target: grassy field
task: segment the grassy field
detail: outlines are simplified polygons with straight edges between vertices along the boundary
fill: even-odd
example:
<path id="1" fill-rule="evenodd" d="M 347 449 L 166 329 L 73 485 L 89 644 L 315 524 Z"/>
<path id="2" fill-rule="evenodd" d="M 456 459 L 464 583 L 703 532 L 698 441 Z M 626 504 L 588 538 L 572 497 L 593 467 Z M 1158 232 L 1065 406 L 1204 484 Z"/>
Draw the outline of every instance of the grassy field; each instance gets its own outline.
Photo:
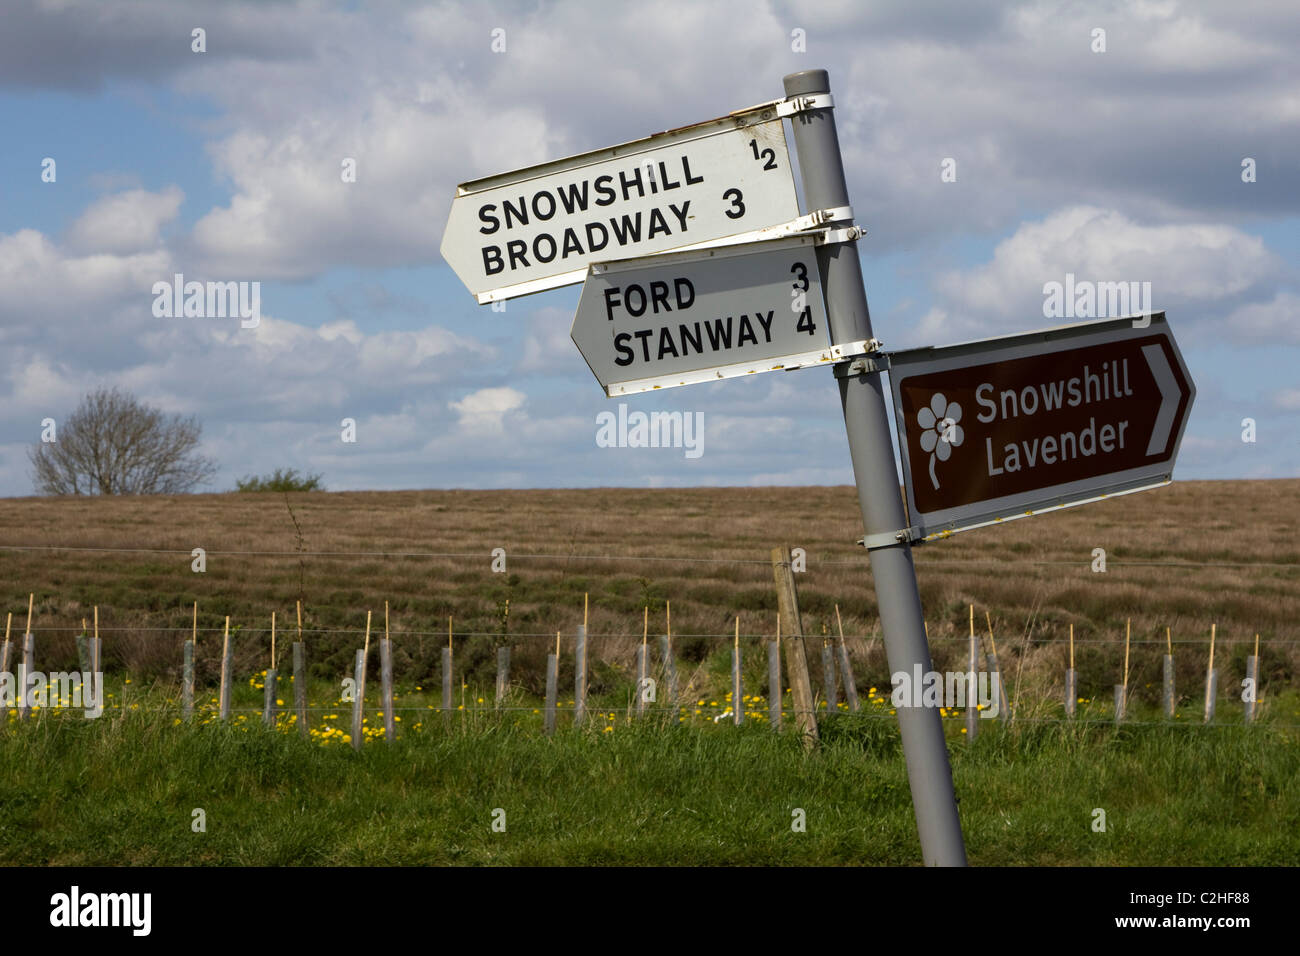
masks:
<path id="1" fill-rule="evenodd" d="M 0 732 L 0 860 L 10 863 L 914 863 L 919 857 L 872 589 L 852 488 L 753 489 L 346 493 L 0 501 L 0 600 L 21 632 L 31 591 L 39 669 L 72 669 L 80 623 L 98 606 L 112 700 L 103 720 L 45 713 Z M 992 619 L 1016 724 L 986 722 L 970 744 L 955 713 L 946 723 L 971 861 L 989 864 L 1292 864 L 1300 860 L 1300 703 L 1296 675 L 1300 612 L 1300 481 L 1186 483 L 973 532 L 918 549 L 916 561 L 937 669 L 962 668 L 969 604 Z M 842 610 L 864 713 L 829 717 L 814 755 L 766 727 L 765 641 L 776 630 L 770 547 L 804 547 L 808 570 L 797 578 L 816 691 L 823 707 L 818 642 Z M 399 740 L 351 751 L 340 685 L 371 609 L 379 632 L 388 600 L 399 691 Z M 298 599 L 304 602 L 314 736 L 303 742 L 284 716 L 279 734 L 260 728 L 261 676 L 268 664 L 270 612 L 278 612 L 282 654 Z M 633 661 L 646 605 L 657 635 L 669 600 L 683 707 L 639 724 L 629 718 Z M 572 630 L 582 619 L 583 595 L 589 593 L 594 721 L 585 732 L 569 729 Z M 199 601 L 199 726 L 176 726 L 180 651 Z M 229 727 L 211 721 L 223 618 L 230 615 L 236 656 L 236 718 Z M 541 663 L 562 630 L 561 733 L 540 737 Z M 726 710 L 731 623 L 740 615 L 748 724 L 713 723 Z M 1238 687 L 1256 632 L 1262 642 L 1262 724 L 1243 727 Z M 454 617 L 457 712 L 448 735 L 434 695 L 449 617 Z M 1179 718 L 1162 727 L 1157 707 L 1166 627 L 1178 662 Z M 1121 679 L 1125 623 L 1132 619 L 1132 724 L 1111 725 L 1111 687 Z M 1219 721 L 1201 727 L 1201 699 L 1210 623 L 1217 623 Z M 1061 721 L 1061 681 L 1072 624 L 1080 679 L 1080 722 Z M 510 710 L 491 714 L 494 646 L 513 646 Z M 369 735 L 378 735 L 377 683 L 367 687 Z M 205 809 L 207 833 L 191 832 L 192 809 Z M 793 809 L 807 811 L 807 833 L 790 830 Z M 491 570 L 493 548 L 506 549 L 506 573 Z M 191 570 L 194 547 L 206 548 L 206 572 Z M 490 829 L 496 807 L 507 811 L 507 832 Z M 1106 572 L 1093 572 L 1094 548 L 1106 549 Z M 1107 832 L 1091 830 L 1096 808 L 1107 812 Z"/>
<path id="2" fill-rule="evenodd" d="M 36 594 L 35 630 L 44 662 L 74 662 L 72 635 L 98 604 L 106 663 L 142 678 L 176 678 L 193 600 L 199 602 L 201 672 L 217 667 L 222 619 L 231 616 L 240 672 L 267 667 L 271 611 L 284 629 L 301 597 L 315 675 L 333 680 L 346 668 L 371 609 L 379 616 L 388 600 L 399 676 L 425 680 L 435 674 L 450 615 L 456 620 L 458 672 L 487 681 L 497 642 L 514 645 L 514 672 L 527 690 L 540 693 L 541 661 L 557 629 L 565 633 L 566 682 L 573 627 L 582 620 L 583 593 L 590 593 L 590 621 L 597 692 L 614 688 L 632 665 L 646 604 L 651 608 L 651 635 L 661 632 L 668 600 L 683 668 L 701 668 L 725 643 L 736 614 L 751 647 L 775 630 L 775 602 L 768 550 L 778 544 L 807 550 L 807 572 L 797 576 L 805 629 L 815 639 L 833 628 L 838 603 L 861 682 L 887 685 L 889 676 L 876 630 L 876 603 L 852 488 L 744 488 L 671 490 L 446 491 L 280 495 L 209 495 L 130 499 L 0 499 L 0 610 L 12 610 L 21 629 L 29 591 Z M 955 667 L 965 650 L 968 604 L 991 615 L 1004 667 L 1025 700 L 1058 694 L 1069 626 L 1074 625 L 1082 696 L 1104 695 L 1119 678 L 1125 623 L 1132 618 L 1131 685 L 1142 691 L 1158 680 L 1166 627 L 1171 628 L 1181 685 L 1190 687 L 1204 671 L 1210 624 L 1216 621 L 1224 688 L 1241 678 L 1248 645 L 1261 634 L 1265 684 L 1293 684 L 1300 636 L 1300 480 L 1259 482 L 1190 482 L 974 531 L 918 549 L 916 562 L 937 668 Z M 507 573 L 492 573 L 491 551 L 506 549 Z M 206 572 L 192 572 L 192 548 L 207 550 Z M 1107 572 L 1091 571 L 1095 548 L 1106 549 Z"/>
<path id="3" fill-rule="evenodd" d="M 763 865 L 914 864 L 920 856 L 897 735 L 890 723 L 844 717 L 826 723 L 821 751 L 806 755 L 790 735 L 777 736 L 761 725 L 626 723 L 611 732 L 564 731 L 547 739 L 507 718 L 476 715 L 454 733 L 409 728 L 395 743 L 368 742 L 359 753 L 245 725 L 176 726 L 173 714 L 148 708 L 95 720 L 48 718 L 10 729 L 0 749 L 0 861 L 9 864 L 287 865 L 292 864 L 549 864 Z M 953 747 L 954 774 L 971 862 L 990 865 L 1295 864 L 1300 857 L 1300 754 L 1295 740 L 1264 727 L 1113 727 L 1104 724 L 989 726 L 972 745 Z M 206 832 L 193 832 L 196 808 L 203 810 Z M 504 810 L 505 832 L 491 828 L 496 810 Z M 1105 812 L 1105 833 L 1092 829 L 1098 808 Z M 794 831 L 795 810 L 804 810 L 805 831 Z"/>

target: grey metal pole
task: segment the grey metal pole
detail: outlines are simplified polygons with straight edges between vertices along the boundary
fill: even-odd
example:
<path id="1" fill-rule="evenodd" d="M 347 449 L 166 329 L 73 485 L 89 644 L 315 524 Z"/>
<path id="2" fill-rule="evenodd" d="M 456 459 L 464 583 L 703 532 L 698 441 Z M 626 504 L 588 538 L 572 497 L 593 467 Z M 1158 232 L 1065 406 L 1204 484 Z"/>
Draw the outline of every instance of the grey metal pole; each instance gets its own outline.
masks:
<path id="1" fill-rule="evenodd" d="M 1174 659 L 1171 654 L 1165 654 L 1163 662 L 1163 701 L 1164 717 L 1171 719 L 1175 716 L 1175 684 Z"/>
<path id="2" fill-rule="evenodd" d="M 555 653 L 547 654 L 545 689 L 544 732 L 548 736 L 554 733 L 556 724 L 558 670 L 558 659 Z"/>
<path id="3" fill-rule="evenodd" d="M 743 724 L 744 712 L 742 670 L 742 653 L 738 643 L 733 647 L 732 662 L 732 701 L 733 721 L 736 726 Z"/>
<path id="4" fill-rule="evenodd" d="M 19 687 L 20 701 L 19 718 L 25 720 L 31 710 L 28 685 L 30 676 L 33 672 L 34 658 L 34 636 L 31 632 L 24 635 Z"/>
<path id="5" fill-rule="evenodd" d="M 192 640 L 186 640 L 183 644 L 182 706 L 182 716 L 185 721 L 191 719 L 193 709 L 194 687 L 194 645 Z"/>
<path id="6" fill-rule="evenodd" d="M 978 661 L 978 639 L 974 632 L 972 625 L 969 641 L 969 669 L 967 675 L 966 700 L 966 726 L 968 743 L 974 740 L 978 732 L 978 725 L 979 713 L 977 705 L 978 696 L 976 688 L 979 674 Z"/>
<path id="7" fill-rule="evenodd" d="M 1258 677 L 1259 673 L 1259 655 L 1250 655 L 1247 659 L 1247 665 L 1246 676 L 1250 682 L 1251 690 L 1250 699 L 1245 702 L 1245 721 L 1249 723 L 1254 722 L 1256 715 L 1256 708 L 1259 691 Z"/>
<path id="8" fill-rule="evenodd" d="M 495 697 L 495 708 L 499 711 L 505 704 L 509 688 L 510 646 L 503 645 L 497 648 L 496 658 L 497 662 Z"/>
<path id="9" fill-rule="evenodd" d="M 299 732 L 301 736 L 309 736 L 307 696 L 307 677 L 305 667 L 305 648 L 302 641 L 292 643 L 292 659 L 295 707 Z"/>
<path id="10" fill-rule="evenodd" d="M 782 724 L 782 698 L 780 660 L 780 643 L 774 640 L 768 643 L 769 697 L 769 719 L 775 731 L 780 732 Z"/>
<path id="11" fill-rule="evenodd" d="M 879 374 L 866 372 L 837 378 L 866 535 L 891 535 L 906 527 L 885 396 Z M 924 864 L 965 866 L 966 856 L 945 740 L 938 707 L 908 706 L 896 709 Z M 918 666 L 923 673 L 932 670 L 910 545 L 902 541 L 868 549 L 890 672 L 913 674 Z M 806 201 L 811 211 L 850 205 L 832 107 L 796 113 L 791 119 Z M 821 246 L 817 254 L 834 342 L 845 342 L 873 338 L 861 266 L 855 242 Z M 831 92 L 826 70 L 807 70 L 784 77 L 786 96 L 803 96 Z"/>
<path id="12" fill-rule="evenodd" d="M 384 710 L 385 739 L 392 742 L 395 738 L 395 722 L 393 688 L 391 640 L 386 638 L 380 642 L 381 672 L 381 697 Z"/>
<path id="13" fill-rule="evenodd" d="M 263 721 L 266 726 L 274 727 L 277 720 L 277 706 L 276 699 L 278 669 L 269 669 L 265 677 L 264 688 L 264 698 Z"/>
<path id="14" fill-rule="evenodd" d="M 575 702 L 574 725 L 579 727 L 584 722 L 587 702 L 587 649 L 586 645 L 587 633 L 586 625 L 578 625 L 576 633 L 575 660 Z"/>
<path id="15" fill-rule="evenodd" d="M 635 698 L 635 712 L 638 717 L 644 716 L 647 703 L 645 693 L 649 676 L 648 644 L 644 643 L 637 648 L 636 668 L 637 674 Z"/>
<path id="16" fill-rule="evenodd" d="M 453 706 L 452 687 L 452 648 L 444 647 L 441 652 L 441 664 L 442 696 L 441 703 L 444 716 L 444 724 L 449 725 Z"/>
<path id="17" fill-rule="evenodd" d="M 991 682 L 996 675 L 998 695 L 998 718 L 1004 721 L 1008 720 L 1010 715 L 1009 704 L 1000 672 L 1000 666 L 995 653 L 990 652 L 985 656 Z"/>
<path id="18" fill-rule="evenodd" d="M 668 703 L 671 708 L 676 708 L 678 703 L 678 696 L 677 677 L 670 639 L 668 635 L 663 634 L 658 636 L 661 659 L 663 663 L 663 674 L 666 685 Z"/>
<path id="19" fill-rule="evenodd" d="M 354 698 L 352 712 L 352 725 L 351 742 L 354 749 L 358 750 L 362 748 L 364 711 L 364 703 L 363 699 L 365 670 L 366 663 L 364 650 L 358 648 L 355 653 L 354 666 Z"/>

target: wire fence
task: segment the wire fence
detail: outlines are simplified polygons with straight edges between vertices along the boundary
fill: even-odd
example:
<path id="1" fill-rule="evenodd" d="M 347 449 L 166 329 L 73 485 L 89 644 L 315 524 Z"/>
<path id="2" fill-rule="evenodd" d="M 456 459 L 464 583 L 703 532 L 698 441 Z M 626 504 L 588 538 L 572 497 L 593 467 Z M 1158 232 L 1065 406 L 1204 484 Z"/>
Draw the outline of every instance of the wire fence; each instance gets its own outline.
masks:
<path id="1" fill-rule="evenodd" d="M 216 550 L 204 548 L 206 556 L 322 558 L 446 558 L 492 560 L 490 552 L 378 551 Z M 532 553 L 515 552 L 507 550 L 509 560 L 567 561 L 578 560 L 596 561 L 667 562 L 686 564 L 753 565 L 771 566 L 769 559 L 722 556 L 707 557 L 639 554 Z M 1110 556 L 1107 560 L 1108 566 L 1120 567 L 1207 568 L 1263 568 L 1300 570 L 1300 562 L 1278 562 L 1164 561 Z M 18 545 L 0 545 L 0 551 L 29 552 L 68 552 L 142 554 L 164 554 L 192 557 L 193 549 Z M 929 560 L 922 550 L 917 559 L 918 566 L 959 568 L 974 565 L 1004 565 L 1006 559 L 963 555 L 961 561 Z M 1021 560 L 1016 563 L 1032 566 L 1089 568 L 1093 559 L 1090 555 L 1077 561 L 1055 560 Z M 816 564 L 832 566 L 861 566 L 864 561 L 816 558 Z"/>

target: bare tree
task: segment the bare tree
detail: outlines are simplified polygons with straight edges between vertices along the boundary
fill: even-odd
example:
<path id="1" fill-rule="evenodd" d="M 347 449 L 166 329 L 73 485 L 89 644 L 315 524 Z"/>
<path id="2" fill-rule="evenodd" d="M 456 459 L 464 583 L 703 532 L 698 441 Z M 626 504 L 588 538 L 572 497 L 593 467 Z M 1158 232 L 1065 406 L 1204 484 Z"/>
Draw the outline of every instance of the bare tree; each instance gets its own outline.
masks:
<path id="1" fill-rule="evenodd" d="M 37 444 L 29 453 L 36 492 L 49 495 L 113 494 L 119 495 L 184 493 L 210 480 L 217 470 L 216 462 L 195 453 L 202 429 L 196 418 L 165 414 L 160 410 L 141 403 L 132 394 L 100 388 L 86 395 L 79 406 L 57 429 L 55 442 Z"/>

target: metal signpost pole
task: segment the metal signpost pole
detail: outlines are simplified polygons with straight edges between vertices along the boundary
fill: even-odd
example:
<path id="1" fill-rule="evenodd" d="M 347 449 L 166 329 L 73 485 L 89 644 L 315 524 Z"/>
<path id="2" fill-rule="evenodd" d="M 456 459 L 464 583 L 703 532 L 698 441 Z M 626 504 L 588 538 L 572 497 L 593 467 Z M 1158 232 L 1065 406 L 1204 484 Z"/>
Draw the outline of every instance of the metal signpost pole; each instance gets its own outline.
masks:
<path id="1" fill-rule="evenodd" d="M 910 544 L 886 540 L 906 526 L 886 407 L 887 399 L 877 372 L 839 377 L 840 393 L 891 674 L 904 671 L 915 682 L 916 672 L 930 672 L 931 664 Z M 915 705 L 896 709 L 925 865 L 963 866 L 967 862 L 939 709 L 919 705 L 920 686 L 913 688 Z M 791 119 L 808 210 L 812 211 L 850 205 L 832 107 L 796 113 Z M 873 338 L 860 262 L 853 243 L 834 243 L 817 250 L 833 342 L 846 342 Z M 825 70 L 809 70 L 785 76 L 785 93 L 791 97 L 830 93 L 829 78 Z"/>

